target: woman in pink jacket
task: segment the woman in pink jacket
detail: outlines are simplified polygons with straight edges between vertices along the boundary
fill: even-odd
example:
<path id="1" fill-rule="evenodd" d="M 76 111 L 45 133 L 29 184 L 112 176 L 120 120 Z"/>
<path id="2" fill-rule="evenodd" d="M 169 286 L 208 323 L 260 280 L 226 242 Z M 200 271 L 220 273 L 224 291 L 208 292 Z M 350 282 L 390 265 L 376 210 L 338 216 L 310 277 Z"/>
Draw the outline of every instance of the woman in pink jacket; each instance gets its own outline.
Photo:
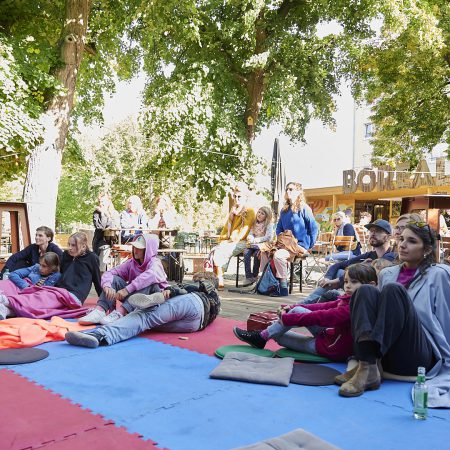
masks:
<path id="1" fill-rule="evenodd" d="M 323 356 L 336 361 L 344 361 L 353 354 L 353 341 L 351 332 L 350 308 L 349 303 L 354 292 L 363 284 L 377 284 L 377 277 L 375 269 L 367 264 L 355 264 L 347 268 L 344 277 L 344 287 L 345 293 L 341 295 L 334 301 L 322 303 L 283 306 L 279 313 L 279 321 L 275 322 L 263 331 L 247 331 L 234 327 L 234 334 L 241 340 L 257 348 L 264 348 L 267 341 L 272 338 L 281 345 L 296 351 Z M 313 336 L 309 337 L 289 330 L 293 327 L 307 327 Z"/>
<path id="2" fill-rule="evenodd" d="M 134 309 L 127 300 L 130 295 L 137 293 L 150 294 L 161 291 L 168 286 L 167 279 L 162 263 L 157 257 L 159 242 L 158 236 L 152 234 L 138 235 L 131 244 L 133 257 L 120 265 L 106 272 L 102 277 L 101 283 L 103 291 L 98 299 L 96 307 L 85 316 L 79 319 L 79 324 L 98 324 L 107 325 L 119 319 Z"/>

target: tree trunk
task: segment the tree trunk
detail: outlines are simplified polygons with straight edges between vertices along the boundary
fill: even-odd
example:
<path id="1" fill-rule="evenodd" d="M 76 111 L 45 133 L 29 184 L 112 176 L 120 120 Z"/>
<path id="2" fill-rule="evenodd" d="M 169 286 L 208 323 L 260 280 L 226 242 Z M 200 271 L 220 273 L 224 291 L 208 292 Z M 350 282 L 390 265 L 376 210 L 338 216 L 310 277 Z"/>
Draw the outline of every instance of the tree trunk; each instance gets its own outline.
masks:
<path id="1" fill-rule="evenodd" d="M 255 69 L 248 79 L 247 87 L 248 97 L 247 105 L 244 118 L 247 132 L 247 137 L 249 144 L 253 140 L 255 127 L 258 119 L 260 110 L 262 105 L 263 97 L 266 85 L 266 73 L 264 69 Z M 265 43 L 267 36 L 265 31 L 260 28 L 256 30 L 256 39 L 255 54 L 263 53 Z"/>
<path id="2" fill-rule="evenodd" d="M 41 122 L 44 128 L 43 142 L 33 150 L 29 160 L 28 168 L 24 188 L 23 199 L 28 205 L 31 232 L 33 233 L 36 227 L 44 225 L 54 228 L 58 190 L 62 166 L 62 153 L 65 146 L 71 112 L 73 108 L 73 102 L 78 72 L 82 58 L 84 47 L 91 2 L 90 0 L 66 0 L 66 6 L 65 17 L 60 40 L 60 49 L 61 65 L 55 70 L 55 76 L 66 90 L 62 95 L 56 95 L 50 100 L 48 109 L 41 115 Z"/>

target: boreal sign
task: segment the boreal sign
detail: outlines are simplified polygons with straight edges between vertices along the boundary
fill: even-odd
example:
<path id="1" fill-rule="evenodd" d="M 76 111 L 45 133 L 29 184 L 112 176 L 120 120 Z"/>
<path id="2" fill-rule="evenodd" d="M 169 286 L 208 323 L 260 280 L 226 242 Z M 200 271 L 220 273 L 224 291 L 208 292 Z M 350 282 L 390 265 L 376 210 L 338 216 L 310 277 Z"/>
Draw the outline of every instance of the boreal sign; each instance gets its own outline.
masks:
<path id="1" fill-rule="evenodd" d="M 406 189 L 417 188 L 423 186 L 429 187 L 450 185 L 450 175 L 446 174 L 445 165 L 446 158 L 442 157 L 436 159 L 436 168 L 434 176 L 430 171 L 427 161 L 422 159 L 414 171 L 410 171 L 409 163 L 403 163 L 399 164 L 394 168 L 386 165 L 371 169 L 364 169 L 357 171 L 352 169 L 343 171 L 343 193 L 348 194 L 353 193 L 359 190 L 363 192 L 370 192 L 376 189 L 379 191 L 386 191 L 398 189 Z"/>

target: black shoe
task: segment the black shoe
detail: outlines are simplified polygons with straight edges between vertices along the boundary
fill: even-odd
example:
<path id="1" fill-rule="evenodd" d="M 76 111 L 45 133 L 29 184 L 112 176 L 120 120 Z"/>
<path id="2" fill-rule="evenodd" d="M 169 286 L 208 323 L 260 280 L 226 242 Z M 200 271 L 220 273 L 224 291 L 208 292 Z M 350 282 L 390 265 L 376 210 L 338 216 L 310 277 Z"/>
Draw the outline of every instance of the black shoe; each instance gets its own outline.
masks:
<path id="1" fill-rule="evenodd" d="M 289 296 L 289 292 L 287 287 L 281 287 L 279 292 L 275 291 L 275 292 L 270 293 L 270 297 L 280 297 Z"/>
<path id="2" fill-rule="evenodd" d="M 100 345 L 100 341 L 98 339 L 94 334 L 79 332 L 69 332 L 65 334 L 65 339 L 68 343 L 72 345 L 85 347 L 92 348 L 96 348 Z"/>
<path id="3" fill-rule="evenodd" d="M 234 327 L 233 331 L 235 335 L 238 339 L 247 343 L 251 345 L 252 347 L 262 349 L 266 346 L 266 340 L 262 338 L 259 331 L 251 331 L 243 330 L 237 327 Z"/>

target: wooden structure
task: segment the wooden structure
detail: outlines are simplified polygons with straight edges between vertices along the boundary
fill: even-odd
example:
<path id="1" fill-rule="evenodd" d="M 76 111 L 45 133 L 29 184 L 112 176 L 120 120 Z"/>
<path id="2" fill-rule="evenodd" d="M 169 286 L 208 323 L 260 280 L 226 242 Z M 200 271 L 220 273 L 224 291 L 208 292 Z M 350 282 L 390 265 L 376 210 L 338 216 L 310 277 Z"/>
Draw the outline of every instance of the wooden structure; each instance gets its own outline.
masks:
<path id="1" fill-rule="evenodd" d="M 426 221 L 439 235 L 440 225 L 440 217 L 443 210 L 450 209 L 450 196 L 446 195 L 421 195 L 419 196 L 415 196 L 405 197 L 402 199 L 401 214 L 409 213 L 418 210 L 426 210 Z"/>
<path id="2" fill-rule="evenodd" d="M 4 235 L 3 232 L 5 219 L 4 214 L 9 214 L 10 231 L 8 245 L 10 245 L 9 251 L 5 254 L 0 256 L 8 257 L 8 256 L 21 250 L 21 237 L 22 239 L 23 248 L 31 244 L 31 238 L 26 203 L 14 202 L 0 202 L 0 231 L 2 244 Z M 0 260 L 0 269 L 4 267 L 5 259 Z"/>

